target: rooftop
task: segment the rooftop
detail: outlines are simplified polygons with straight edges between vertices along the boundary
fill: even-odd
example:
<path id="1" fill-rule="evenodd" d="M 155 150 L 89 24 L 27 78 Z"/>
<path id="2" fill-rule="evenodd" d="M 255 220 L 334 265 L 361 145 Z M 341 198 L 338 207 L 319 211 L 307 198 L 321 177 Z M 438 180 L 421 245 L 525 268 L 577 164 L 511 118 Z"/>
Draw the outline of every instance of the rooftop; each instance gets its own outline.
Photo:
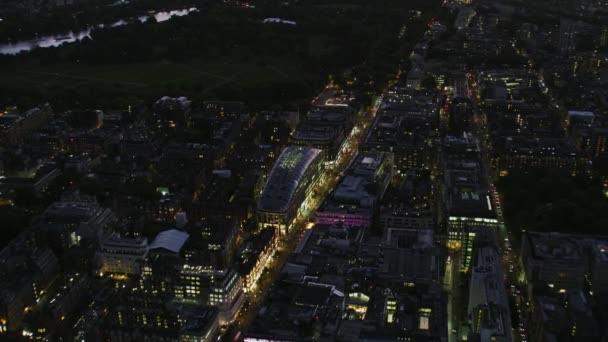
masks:
<path id="1" fill-rule="evenodd" d="M 149 247 L 150 250 L 157 249 L 161 248 L 175 253 L 179 253 L 179 252 L 189 237 L 188 233 L 174 229 L 170 229 L 159 233 Z"/>
<path id="2" fill-rule="evenodd" d="M 526 234 L 533 256 L 537 259 L 553 259 L 570 260 L 574 261 L 583 258 L 581 246 L 576 239 L 570 236 L 558 233 L 549 233 L 529 232 Z"/>
<path id="3" fill-rule="evenodd" d="M 321 150 L 308 147 L 292 146 L 285 148 L 275 163 L 268 178 L 267 182 L 258 205 L 258 210 L 277 212 L 286 212 L 297 188 L 308 168 L 314 164 L 315 160 L 319 160 L 321 154 Z"/>

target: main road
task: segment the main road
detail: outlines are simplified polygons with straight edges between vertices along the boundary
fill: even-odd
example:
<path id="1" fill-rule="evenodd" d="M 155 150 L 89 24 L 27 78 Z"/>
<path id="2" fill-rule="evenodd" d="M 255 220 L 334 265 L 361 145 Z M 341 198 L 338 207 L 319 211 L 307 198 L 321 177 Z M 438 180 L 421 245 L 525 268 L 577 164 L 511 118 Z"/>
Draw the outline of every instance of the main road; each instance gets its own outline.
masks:
<path id="1" fill-rule="evenodd" d="M 512 233 L 508 230 L 504 220 L 500 195 L 498 193 L 493 181 L 498 173 L 494 169 L 492 163 L 492 143 L 488 126 L 488 121 L 487 114 L 484 109 L 480 97 L 479 83 L 474 73 L 470 73 L 470 83 L 472 87 L 473 96 L 472 99 L 475 105 L 475 134 L 480 140 L 480 145 L 482 162 L 489 182 L 490 193 L 497 216 L 498 222 L 498 229 L 496 233 L 497 241 L 497 246 L 502 256 L 502 262 L 505 272 L 505 277 L 504 282 L 507 293 L 511 295 L 511 311 L 516 314 L 511 316 L 517 318 L 517 322 L 512 321 L 512 334 L 514 341 L 526 342 L 528 338 L 527 335 L 527 302 L 522 280 L 520 276 L 521 273 L 519 265 L 517 251 L 512 247 L 520 245 L 514 239 Z"/>
<path id="2" fill-rule="evenodd" d="M 303 203 L 304 208 L 297 218 L 289 235 L 280 239 L 278 248 L 271 261 L 266 267 L 263 274 L 252 287 L 252 291 L 247 294 L 248 298 L 235 321 L 241 331 L 245 331 L 249 327 L 256 315 L 259 307 L 262 303 L 274 280 L 277 279 L 288 258 L 291 251 L 295 250 L 307 229 L 311 227 L 316 211 L 323 201 L 337 185 L 340 176 L 352 162 L 365 135 L 366 130 L 370 125 L 380 107 L 383 96 L 379 96 L 370 106 L 364 108 L 357 113 L 356 123 L 350 133 L 345 139 L 337 156 L 335 163 L 324 172 L 314 191 L 310 192 Z M 334 85 L 326 87 L 336 91 Z M 318 102 L 317 97 L 313 101 Z"/>

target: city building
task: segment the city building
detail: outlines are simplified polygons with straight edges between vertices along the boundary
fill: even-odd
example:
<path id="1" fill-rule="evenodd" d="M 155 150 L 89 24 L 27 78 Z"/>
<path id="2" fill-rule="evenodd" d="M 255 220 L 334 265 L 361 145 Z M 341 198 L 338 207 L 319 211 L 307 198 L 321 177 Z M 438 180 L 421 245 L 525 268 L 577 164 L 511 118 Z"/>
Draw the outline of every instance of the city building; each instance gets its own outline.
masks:
<path id="1" fill-rule="evenodd" d="M 472 267 L 469 288 L 467 311 L 470 321 L 470 340 L 489 341 L 513 341 L 510 308 L 505 288 L 504 275 L 501 266 L 500 256 L 494 247 L 482 247 L 477 249 L 475 266 Z"/>
<path id="2" fill-rule="evenodd" d="M 139 274 L 141 264 L 146 258 L 148 251 L 148 242 L 146 238 L 142 237 L 128 238 L 114 233 L 100 241 L 99 248 L 96 254 L 97 260 L 100 266 L 99 272 L 102 274 L 118 274 L 122 275 L 127 274 Z"/>
<path id="3" fill-rule="evenodd" d="M 220 335 L 220 330 L 218 310 L 211 307 L 203 307 L 195 305 L 179 304 L 168 306 L 166 320 L 162 321 L 160 325 L 156 325 L 155 320 L 149 320 L 142 316 L 140 320 L 135 320 L 135 318 L 120 314 L 109 319 L 110 323 L 103 327 L 103 332 L 102 337 L 106 340 L 114 342 L 135 341 L 171 341 L 194 342 L 208 342 L 217 341 Z"/>
<path id="4" fill-rule="evenodd" d="M 594 295 L 602 296 L 608 293 L 608 241 L 601 239 L 591 239 L 587 249 L 590 253 L 590 277 L 591 287 Z"/>
<path id="5" fill-rule="evenodd" d="M 602 333 L 599 325 L 598 318 L 594 313 L 593 305 L 588 297 L 580 290 L 576 290 L 556 296 L 539 296 L 534 299 L 530 320 L 529 338 L 533 341 L 560 341 L 564 340 L 573 341 L 598 341 L 602 339 Z"/>
<path id="6" fill-rule="evenodd" d="M 378 221 L 383 230 L 390 229 L 427 229 L 434 230 L 436 225 L 435 213 L 432 209 L 432 204 L 433 193 L 430 172 L 423 172 L 419 174 L 409 174 L 397 181 L 393 180 L 396 186 L 391 185 L 381 204 L 379 211 Z"/>
<path id="7" fill-rule="evenodd" d="M 50 163 L 41 166 L 32 177 L 7 177 L 0 179 L 0 193 L 6 194 L 21 190 L 33 193 L 40 193 L 46 190 L 49 186 L 61 173 L 55 164 Z"/>
<path id="8" fill-rule="evenodd" d="M 419 285 L 435 283 L 439 281 L 443 268 L 442 260 L 443 256 L 439 248 L 435 245 L 433 231 L 429 230 L 399 229 L 387 229 L 381 241 L 380 253 L 383 257 L 378 263 L 378 268 L 379 276 L 383 279 L 397 282 L 414 283 Z M 361 254 L 371 256 L 376 249 L 372 244 L 363 244 L 362 246 L 368 248 L 367 253 Z"/>
<path id="9" fill-rule="evenodd" d="M 579 25 L 576 21 L 564 18 L 561 18 L 559 28 L 559 53 L 566 55 L 572 54 L 576 50 L 576 46 L 578 39 L 578 35 L 580 30 Z"/>
<path id="10" fill-rule="evenodd" d="M 59 201 L 53 203 L 42 213 L 39 225 L 39 229 L 47 234 L 48 240 L 51 246 L 57 250 L 65 250 L 73 246 L 78 246 L 83 241 L 98 242 L 111 231 L 113 225 L 117 222 L 117 218 L 113 212 L 107 208 L 101 207 L 94 197 L 85 195 L 78 192 L 68 192 L 63 194 Z"/>
<path id="11" fill-rule="evenodd" d="M 198 263 L 195 254 L 196 249 L 201 246 L 187 243 L 192 234 L 176 229 L 161 231 L 149 246 L 149 253 L 142 267 L 141 275 L 139 279 L 138 291 L 146 297 L 146 301 L 155 304 L 138 308 L 146 315 L 153 315 L 158 306 L 162 307 L 167 302 L 178 304 L 217 307 L 220 325 L 226 325 L 233 321 L 245 300 L 242 281 L 240 275 L 232 268 L 217 270 L 210 266 Z M 165 316 L 170 314 L 163 311 Z M 169 318 L 162 318 L 161 322 Z"/>
<path id="12" fill-rule="evenodd" d="M 176 126 L 185 127 L 186 123 L 189 121 L 191 109 L 191 101 L 185 97 L 181 97 L 173 98 L 168 96 L 164 96 L 155 102 L 153 108 L 155 113 L 159 116 L 159 120 L 168 128 L 175 128 Z"/>
<path id="13" fill-rule="evenodd" d="M 328 281 L 337 286 L 338 290 L 344 290 L 344 280 L 343 275 L 349 268 L 353 259 L 356 258 L 357 249 L 363 238 L 365 230 L 360 227 L 346 227 L 342 225 L 317 225 L 307 230 L 281 271 L 291 279 L 300 280 L 307 276 L 318 277 Z"/>
<path id="14" fill-rule="evenodd" d="M 322 150 L 324 155 L 325 160 L 330 166 L 334 162 L 342 151 L 345 139 L 349 134 L 353 127 L 353 118 L 355 114 L 340 107 L 341 110 L 337 110 L 332 107 L 316 107 L 307 114 L 306 118 L 296 129 L 291 136 L 289 141 L 291 145 L 303 146 L 307 146 Z"/>
<path id="15" fill-rule="evenodd" d="M 10 242 L 0 253 L 0 336 L 4 332 L 14 332 L 21 328 L 23 319 L 29 307 L 37 303 L 48 289 L 57 275 L 59 269 L 58 260 L 54 253 L 47 247 L 38 247 L 34 235 L 30 232 L 23 232 Z"/>
<path id="16" fill-rule="evenodd" d="M 229 269 L 218 271 L 207 269 L 198 265 L 183 264 L 179 271 L 178 278 L 174 286 L 174 302 L 179 303 L 216 307 L 219 311 L 219 321 L 221 325 L 227 325 L 233 322 L 242 306 L 245 300 L 242 278 L 234 269 Z"/>
<path id="17" fill-rule="evenodd" d="M 243 102 L 235 101 L 205 101 L 203 104 L 203 113 L 206 117 L 213 118 L 223 118 L 240 121 L 245 121 L 249 118 L 249 114 L 245 105 Z"/>
<path id="18" fill-rule="evenodd" d="M 271 300 L 266 301 L 250 328 L 244 335 L 244 341 L 251 342 L 263 340 L 279 340 L 284 341 L 326 339 L 334 340 L 343 311 L 345 300 L 345 295 L 331 284 L 321 282 L 313 278 L 309 278 L 299 282 L 281 282 L 267 295 Z"/>
<path id="19" fill-rule="evenodd" d="M 239 254 L 237 268 L 243 279 L 243 286 L 246 292 L 255 290 L 255 285 L 262 273 L 269 264 L 277 246 L 277 232 L 271 228 L 265 228 L 244 241 L 242 249 Z"/>
<path id="20" fill-rule="evenodd" d="M 393 176 L 393 154 L 383 152 L 365 152 L 358 155 L 334 190 L 317 210 L 315 220 L 317 224 L 336 224 L 340 223 L 346 226 L 356 226 L 369 227 L 372 221 L 375 212 Z"/>
<path id="21" fill-rule="evenodd" d="M 437 112 L 438 105 L 434 96 L 425 92 L 402 88 L 392 88 L 384 97 L 380 108 L 372 126 L 368 131 L 360 148 L 363 151 L 391 152 L 394 156 L 395 174 L 405 174 L 413 169 L 430 169 L 433 156 L 433 150 L 431 146 L 433 131 L 437 124 L 438 118 Z"/>
<path id="22" fill-rule="evenodd" d="M 447 296 L 435 286 L 420 286 L 410 283 L 401 283 L 402 286 L 390 285 L 383 289 L 377 289 L 370 294 L 366 309 L 365 318 L 361 320 L 357 319 L 346 319 L 342 320 L 337 334 L 338 340 L 345 341 L 447 341 L 448 330 L 447 325 Z"/>
<path id="23" fill-rule="evenodd" d="M 287 235 L 290 231 L 291 226 L 300 212 L 308 210 L 306 201 L 307 197 L 321 177 L 322 161 L 322 155 L 320 150 L 308 147 L 290 146 L 285 148 L 273 166 L 257 206 L 257 220 L 260 228 L 271 227 L 277 228 L 280 235 Z"/>
<path id="24" fill-rule="evenodd" d="M 191 235 L 184 248 L 187 263 L 192 264 L 200 265 L 217 271 L 229 268 L 235 261 L 235 256 L 239 226 L 239 222 L 236 218 L 228 216 L 211 216 L 203 219 L 190 225 L 188 229 Z"/>
<path id="25" fill-rule="evenodd" d="M 591 164 L 589 159 L 577 152 L 576 147 L 569 141 L 561 139 L 549 138 L 534 138 L 524 137 L 508 136 L 500 139 L 496 143 L 493 162 L 500 175 L 504 176 L 513 171 L 524 171 L 533 168 L 549 168 L 562 169 L 574 175 L 581 174 L 585 174 L 589 171 Z M 602 151 L 601 140 L 599 139 L 594 141 L 596 146 L 590 147 L 596 151 Z"/>
<path id="26" fill-rule="evenodd" d="M 581 288 L 584 283 L 587 270 L 587 259 L 584 253 L 579 240 L 572 236 L 558 233 L 550 233 L 528 232 L 522 237 L 521 259 L 530 293 L 537 285 L 545 285 L 555 291 Z"/>
<path id="27" fill-rule="evenodd" d="M 27 139 L 32 132 L 45 124 L 49 121 L 53 114 L 50 104 L 46 103 L 46 104 L 33 108 L 21 114 L 13 113 L 9 113 L 0 115 L 0 141 L 4 146 L 17 144 Z"/>
<path id="28" fill-rule="evenodd" d="M 461 252 L 460 265 L 461 272 L 469 272 L 473 257 L 473 246 L 478 243 L 495 243 L 495 231 L 498 226 L 498 221 L 489 191 L 486 170 L 482 162 L 482 157 L 478 140 L 471 134 L 464 134 L 460 137 L 456 136 L 448 136 L 444 138 L 442 162 L 444 170 L 444 199 L 446 208 L 447 224 L 447 246 L 452 250 Z"/>

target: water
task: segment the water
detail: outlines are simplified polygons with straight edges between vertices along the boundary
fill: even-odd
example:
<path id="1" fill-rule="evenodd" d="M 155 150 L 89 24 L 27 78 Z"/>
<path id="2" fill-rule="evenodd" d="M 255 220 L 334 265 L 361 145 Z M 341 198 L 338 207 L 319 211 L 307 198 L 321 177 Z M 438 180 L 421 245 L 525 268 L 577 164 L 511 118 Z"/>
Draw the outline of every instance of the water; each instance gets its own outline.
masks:
<path id="1" fill-rule="evenodd" d="M 0 55 L 13 55 L 39 47 L 41 48 L 54 47 L 58 46 L 64 43 L 69 43 L 79 41 L 86 37 L 90 37 L 91 30 L 107 27 L 116 27 L 129 24 L 130 20 L 119 20 L 111 24 L 107 25 L 102 24 L 90 27 L 78 32 L 70 32 L 66 34 L 58 34 L 45 36 L 38 38 L 29 40 L 25 40 L 9 44 L 0 44 Z M 185 16 L 198 10 L 193 7 L 187 9 L 168 11 L 157 12 L 135 18 L 141 22 L 145 22 L 149 18 L 154 17 L 157 22 L 167 21 L 173 17 Z"/>

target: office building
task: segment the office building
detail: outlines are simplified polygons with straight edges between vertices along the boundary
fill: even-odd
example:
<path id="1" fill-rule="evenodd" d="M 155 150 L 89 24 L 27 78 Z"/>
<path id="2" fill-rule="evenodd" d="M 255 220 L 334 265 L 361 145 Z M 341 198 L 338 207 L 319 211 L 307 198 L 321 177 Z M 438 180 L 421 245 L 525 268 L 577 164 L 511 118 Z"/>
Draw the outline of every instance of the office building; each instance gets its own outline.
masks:
<path id="1" fill-rule="evenodd" d="M 508 299 L 506 294 L 503 271 L 501 265 L 500 256 L 494 247 L 482 247 L 477 250 L 476 261 L 471 270 L 467 311 L 471 324 L 471 334 L 470 339 L 484 341 L 501 341 L 508 342 L 513 341 L 511 330 L 511 317 Z"/>
<path id="2" fill-rule="evenodd" d="M 356 226 L 369 227 L 372 221 L 374 213 L 388 186 L 393 176 L 393 157 L 392 153 L 376 152 L 365 152 L 358 155 L 354 162 L 346 172 L 343 178 L 335 189 L 317 210 L 316 219 L 316 224 L 336 224 L 340 223 L 346 226 Z"/>
<path id="3" fill-rule="evenodd" d="M 146 238 L 140 237 L 131 238 L 123 237 L 114 233 L 109 236 L 101 240 L 96 256 L 98 262 L 100 266 L 99 272 L 102 274 L 139 274 L 141 264 L 147 256 L 148 250 L 148 242 Z"/>

